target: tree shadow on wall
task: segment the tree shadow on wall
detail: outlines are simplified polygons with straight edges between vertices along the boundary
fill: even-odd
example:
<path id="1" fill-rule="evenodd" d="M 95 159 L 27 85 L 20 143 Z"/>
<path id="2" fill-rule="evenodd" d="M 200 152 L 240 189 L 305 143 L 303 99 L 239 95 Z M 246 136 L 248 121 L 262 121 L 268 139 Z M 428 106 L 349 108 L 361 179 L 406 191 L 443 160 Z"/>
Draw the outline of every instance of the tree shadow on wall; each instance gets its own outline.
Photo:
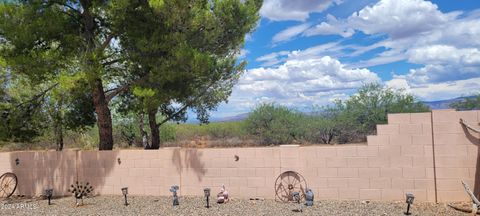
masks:
<path id="1" fill-rule="evenodd" d="M 172 161 L 176 168 L 179 174 L 182 170 L 182 164 L 186 167 L 185 168 L 193 170 L 198 180 L 201 181 L 205 174 L 206 173 L 205 164 L 201 159 L 203 154 L 196 149 L 185 149 L 185 156 L 182 163 L 182 157 L 181 150 L 179 149 L 175 149 L 173 153 Z"/>
<path id="2" fill-rule="evenodd" d="M 46 189 L 53 189 L 53 196 L 55 197 L 72 195 L 68 191 L 71 185 L 77 181 L 88 182 L 94 187 L 94 194 L 105 185 L 105 178 L 111 171 L 115 165 L 117 152 L 113 151 L 108 152 L 90 151 L 76 151 L 66 150 L 64 151 L 23 152 L 12 152 L 9 159 L 12 172 L 17 176 L 18 182 L 17 188 L 15 192 L 16 195 L 22 195 L 27 197 L 44 195 Z"/>
<path id="3" fill-rule="evenodd" d="M 480 147 L 479 149 L 480 143 L 480 138 L 477 133 L 476 135 L 478 136 L 475 136 L 473 131 L 469 130 L 466 126 L 462 124 L 462 128 L 465 135 L 471 144 L 476 145 L 477 147 L 477 156 L 475 168 L 474 188 L 474 195 L 478 197 L 480 193 Z"/>

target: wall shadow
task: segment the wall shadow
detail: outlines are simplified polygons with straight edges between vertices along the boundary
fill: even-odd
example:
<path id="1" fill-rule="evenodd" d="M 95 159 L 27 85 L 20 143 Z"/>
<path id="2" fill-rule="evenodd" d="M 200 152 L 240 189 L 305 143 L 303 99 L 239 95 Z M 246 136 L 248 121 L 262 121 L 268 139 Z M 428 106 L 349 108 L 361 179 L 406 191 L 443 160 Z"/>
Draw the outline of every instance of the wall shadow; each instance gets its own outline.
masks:
<path id="1" fill-rule="evenodd" d="M 478 135 L 476 136 L 471 133 L 475 133 L 467 128 L 466 126 L 462 124 L 462 128 L 465 135 L 471 144 L 476 145 L 477 147 L 477 156 L 475 170 L 474 186 L 474 190 L 473 192 L 476 197 L 479 198 L 480 190 L 480 147 L 479 149 L 480 143 L 480 138 Z"/>
<path id="2" fill-rule="evenodd" d="M 196 175 L 198 180 L 201 181 L 203 177 L 206 173 L 205 165 L 202 161 L 201 159 L 203 154 L 196 149 L 186 149 L 185 153 L 185 157 L 184 161 L 186 168 L 192 168 Z"/>
<path id="3" fill-rule="evenodd" d="M 181 173 L 181 171 L 183 167 L 182 165 L 184 165 L 186 169 L 187 168 L 193 170 L 198 180 L 201 181 L 205 175 L 206 174 L 205 163 L 201 160 L 203 153 L 199 151 L 196 149 L 184 149 L 185 153 L 185 158 L 184 156 L 183 161 L 182 163 L 181 150 L 179 149 L 174 149 L 172 160 L 172 162 L 175 166 L 178 173 Z"/>
<path id="4" fill-rule="evenodd" d="M 52 188 L 54 197 L 70 196 L 72 195 L 68 190 L 76 181 L 85 182 L 90 182 L 94 188 L 94 194 L 98 193 L 95 189 L 103 187 L 105 183 L 105 177 L 113 170 L 118 152 L 114 151 L 105 152 L 93 151 L 63 150 L 65 151 L 43 151 L 21 152 L 13 152 L 9 153 L 9 161 L 11 170 L 17 177 L 17 188 L 14 195 L 30 197 L 36 197 L 44 195 L 46 189 Z"/>

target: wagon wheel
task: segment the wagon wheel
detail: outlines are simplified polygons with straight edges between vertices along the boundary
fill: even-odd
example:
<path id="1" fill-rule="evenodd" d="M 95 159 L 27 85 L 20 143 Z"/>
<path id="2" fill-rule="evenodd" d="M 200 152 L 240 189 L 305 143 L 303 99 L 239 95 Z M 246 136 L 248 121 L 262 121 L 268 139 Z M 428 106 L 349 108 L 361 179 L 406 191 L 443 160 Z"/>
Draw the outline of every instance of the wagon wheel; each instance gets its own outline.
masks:
<path id="1" fill-rule="evenodd" d="M 18 183 L 16 175 L 13 173 L 7 172 L 0 176 L 0 197 L 3 198 L 7 198 L 11 196 L 15 191 Z"/>
<path id="2" fill-rule="evenodd" d="M 293 192 L 299 192 L 301 196 L 300 197 L 301 201 L 305 199 L 305 189 L 307 188 L 307 184 L 304 178 L 299 173 L 292 171 L 286 171 L 278 176 L 275 182 L 275 191 L 276 195 L 275 199 L 279 199 L 284 202 L 294 201 L 293 196 Z"/>

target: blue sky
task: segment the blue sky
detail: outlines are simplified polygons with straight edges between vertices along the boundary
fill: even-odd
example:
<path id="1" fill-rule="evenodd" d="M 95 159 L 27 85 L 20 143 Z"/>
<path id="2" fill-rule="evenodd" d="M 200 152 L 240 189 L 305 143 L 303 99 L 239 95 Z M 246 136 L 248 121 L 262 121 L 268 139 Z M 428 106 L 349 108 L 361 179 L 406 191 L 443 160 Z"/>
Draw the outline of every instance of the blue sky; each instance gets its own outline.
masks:
<path id="1" fill-rule="evenodd" d="M 242 51 L 241 58 L 248 61 L 247 69 L 234 88 L 228 103 L 221 104 L 217 111 L 212 112 L 212 117 L 226 117 L 248 112 L 258 104 L 264 102 L 272 102 L 298 109 L 307 109 L 315 105 L 326 105 L 335 99 L 345 99 L 365 83 L 378 82 L 389 87 L 401 89 L 416 96 L 421 100 L 433 101 L 477 93 L 480 89 L 480 0 L 447 0 L 435 1 L 413 0 L 276 0 L 265 0 L 260 12 L 261 19 L 255 31 L 247 36 L 245 45 Z"/>

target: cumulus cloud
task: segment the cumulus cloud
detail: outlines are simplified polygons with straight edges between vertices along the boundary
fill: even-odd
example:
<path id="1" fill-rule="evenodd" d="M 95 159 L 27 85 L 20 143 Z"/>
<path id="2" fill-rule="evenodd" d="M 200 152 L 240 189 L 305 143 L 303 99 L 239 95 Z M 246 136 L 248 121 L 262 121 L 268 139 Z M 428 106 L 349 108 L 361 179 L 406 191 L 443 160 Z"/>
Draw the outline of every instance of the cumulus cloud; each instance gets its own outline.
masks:
<path id="1" fill-rule="evenodd" d="M 393 39 L 405 37 L 431 30 L 454 19 L 459 13 L 453 13 L 445 14 L 438 10 L 437 6 L 429 1 L 419 0 L 404 0 L 400 1 L 396 0 L 382 0 L 372 6 L 368 6 L 350 16 L 346 22 L 352 28 L 362 31 L 366 34 L 387 34 Z"/>
<path id="2" fill-rule="evenodd" d="M 352 91 L 366 83 L 376 82 L 380 82 L 380 78 L 373 72 L 366 69 L 357 68 L 353 69 L 346 68 L 345 65 L 336 59 L 328 56 L 317 58 L 291 59 L 276 67 L 267 68 L 263 67 L 248 70 L 241 79 L 235 88 L 232 97 L 238 99 L 242 98 L 244 104 L 250 105 L 266 101 L 274 101 L 281 104 L 288 105 L 295 105 L 309 107 L 315 104 L 324 104 L 329 103 L 332 97 L 342 98 L 346 95 L 345 92 Z"/>
<path id="3" fill-rule="evenodd" d="M 479 76 L 480 66 L 480 20 L 480 10 L 465 13 L 457 11 L 446 13 L 441 12 L 437 6 L 430 1 L 418 0 L 381 0 L 375 4 L 364 8 L 345 19 L 337 19 L 331 15 L 327 15 L 327 20 L 305 31 L 302 35 L 307 36 L 330 34 L 336 34 L 345 37 L 349 37 L 356 31 L 360 31 L 368 35 L 384 35 L 388 38 L 374 44 L 363 47 L 351 47 L 354 51 L 346 56 L 356 56 L 380 47 L 385 50 L 377 54 L 372 58 L 352 63 L 350 66 L 357 67 L 367 67 L 391 63 L 405 60 L 412 63 L 424 65 L 418 68 L 410 70 L 404 78 L 413 83 L 436 83 L 440 82 L 467 79 Z"/>
<path id="4" fill-rule="evenodd" d="M 413 85 L 408 81 L 402 78 L 395 78 L 385 83 L 386 85 L 393 88 L 402 89 L 409 93 L 416 95 L 420 100 L 427 101 L 431 101 L 449 99 L 461 96 L 470 95 L 479 93 L 480 85 L 480 78 L 474 78 L 463 80 L 452 81 L 436 83 L 432 83 L 421 85 Z"/>
<path id="5" fill-rule="evenodd" d="M 304 21 L 308 18 L 310 13 L 317 12 L 321 12 L 325 10 L 329 7 L 334 3 L 339 4 L 341 3 L 341 1 L 327 0 L 294 0 L 296 1 L 288 0 L 265 0 L 260 11 L 261 16 L 273 21 L 282 21 L 289 20 Z"/>
<path id="6" fill-rule="evenodd" d="M 480 66 L 480 50 L 477 48 L 457 48 L 453 46 L 449 45 L 431 45 L 429 46 L 417 47 L 412 49 L 408 51 L 409 61 L 413 63 L 422 64 L 446 64 L 444 63 L 452 64 L 468 66 Z"/>

